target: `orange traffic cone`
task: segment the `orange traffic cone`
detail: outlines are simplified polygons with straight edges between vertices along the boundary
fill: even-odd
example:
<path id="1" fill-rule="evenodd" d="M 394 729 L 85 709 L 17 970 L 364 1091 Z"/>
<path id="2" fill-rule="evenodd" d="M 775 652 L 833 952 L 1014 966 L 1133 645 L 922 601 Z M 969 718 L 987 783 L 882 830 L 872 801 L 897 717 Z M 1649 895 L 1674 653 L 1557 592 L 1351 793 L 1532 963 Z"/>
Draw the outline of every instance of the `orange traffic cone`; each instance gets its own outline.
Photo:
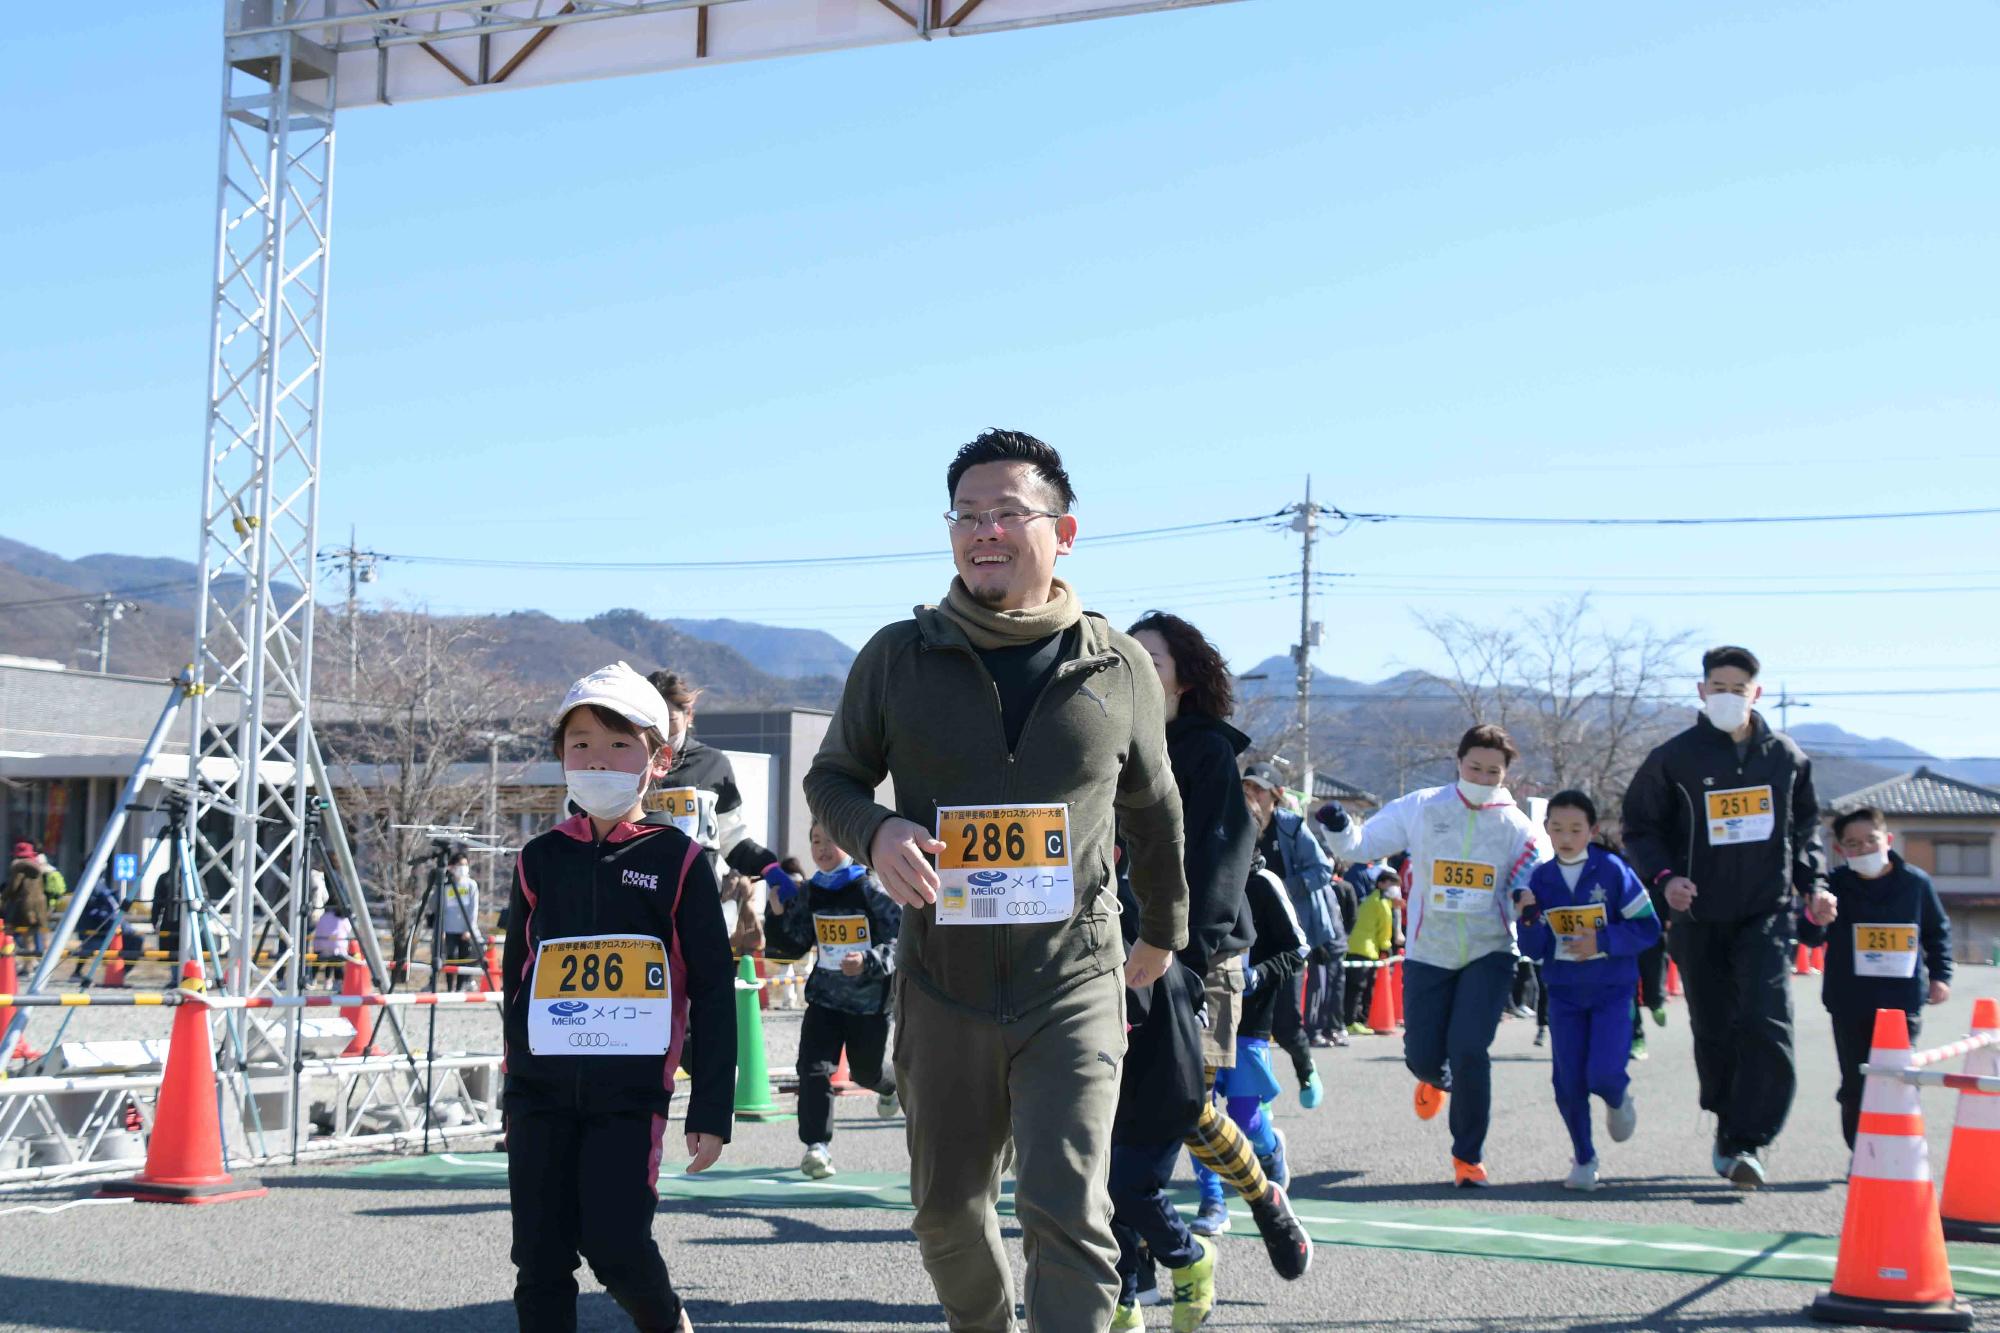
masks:
<path id="1" fill-rule="evenodd" d="M 99 1197 L 128 1197 L 147 1202 L 207 1204 L 262 1196 L 268 1192 L 252 1178 L 232 1178 L 222 1160 L 216 1077 L 206 1006 L 185 1001 L 177 1008 L 144 1171 L 130 1180 L 107 1185 L 98 1190 Z M 182 994 L 199 993 L 202 988 L 200 965 L 190 960 L 183 968 Z"/>
<path id="2" fill-rule="evenodd" d="M 360 1056 L 381 1055 L 380 1048 L 371 1045 L 370 1036 L 374 1021 L 370 1008 L 366 1006 L 345 1007 L 344 1012 L 354 1031 L 354 1035 L 348 1046 L 342 1051 L 342 1056 Z M 350 945 L 349 957 L 344 967 L 341 990 L 342 996 L 364 996 L 377 994 L 367 963 L 359 957 L 357 946 Z"/>
<path id="3" fill-rule="evenodd" d="M 1952 1240 L 2000 1243 L 2000 1093 L 1961 1087 L 1940 1207 L 1945 1237 Z M 1974 1037 L 2000 1033 L 2000 1000 L 1982 998 L 1975 1001 L 1972 1023 Z M 1990 1046 L 1968 1054 L 1964 1074 L 2000 1076 L 2000 1047 Z"/>
<path id="4" fill-rule="evenodd" d="M 1917 1087 L 1891 1076 L 1872 1074 L 1866 1078 L 1833 1284 L 1809 1307 L 1812 1317 L 1827 1322 L 1894 1328 L 1964 1330 L 1972 1328 L 1971 1308 L 1955 1299 L 1931 1175 Z M 1878 1068 L 1907 1069 L 1912 1061 L 1907 1015 L 1898 1009 L 1877 1010 L 1869 1063 Z"/>
<path id="5" fill-rule="evenodd" d="M 1376 1035 L 1391 1035 L 1396 1031 L 1395 1002 L 1393 996 L 1393 978 L 1395 969 L 1393 965 L 1386 968 L 1377 968 L 1371 995 L 1367 1024 Z"/>
<path id="6" fill-rule="evenodd" d="M 1794 974 L 1798 976 L 1805 976 L 1810 975 L 1810 966 L 1811 950 L 1806 944 L 1798 943 L 1795 950 L 1795 957 Z"/>
<path id="7" fill-rule="evenodd" d="M 500 979 L 501 971 L 501 950 L 499 945 L 490 941 L 484 956 L 484 969 L 478 983 L 478 989 L 483 992 L 489 992 L 501 989 Z"/>
<path id="8" fill-rule="evenodd" d="M 1393 1022 L 1400 1028 L 1404 1023 L 1404 1005 L 1403 984 L 1404 960 L 1400 955 L 1392 959 L 1388 972 L 1390 984 Z"/>
<path id="9" fill-rule="evenodd" d="M 836 1068 L 831 1076 L 830 1085 L 835 1096 L 843 1095 L 855 1088 L 849 1067 L 846 1049 L 843 1044 Z"/>
<path id="10" fill-rule="evenodd" d="M 15 956 L 16 946 L 12 935 L 8 933 L 4 919 L 0 919 L 0 993 L 11 995 L 20 993 L 19 979 Z M 17 1039 L 10 1050 L 0 1050 L 0 1076 L 4 1076 L 6 1063 L 13 1059 L 28 1061 L 38 1059 L 44 1053 L 29 1046 L 24 1034 Z M 0 1021 L 0 1028 L 5 1028 L 5 1023 Z"/>
<path id="11" fill-rule="evenodd" d="M 1665 994 L 1670 997 L 1681 997 L 1683 993 L 1681 978 L 1677 966 L 1673 960 L 1669 959 L 1666 965 Z"/>
<path id="12" fill-rule="evenodd" d="M 103 976 L 100 984 L 106 987 L 119 988 L 125 987 L 127 967 L 122 955 L 127 943 L 124 931 L 122 927 L 107 938 L 108 942 Z"/>
<path id="13" fill-rule="evenodd" d="M 1814 947 L 1810 955 L 1809 964 L 1811 975 L 1823 975 L 1826 950 L 1826 946 L 1822 944 Z"/>

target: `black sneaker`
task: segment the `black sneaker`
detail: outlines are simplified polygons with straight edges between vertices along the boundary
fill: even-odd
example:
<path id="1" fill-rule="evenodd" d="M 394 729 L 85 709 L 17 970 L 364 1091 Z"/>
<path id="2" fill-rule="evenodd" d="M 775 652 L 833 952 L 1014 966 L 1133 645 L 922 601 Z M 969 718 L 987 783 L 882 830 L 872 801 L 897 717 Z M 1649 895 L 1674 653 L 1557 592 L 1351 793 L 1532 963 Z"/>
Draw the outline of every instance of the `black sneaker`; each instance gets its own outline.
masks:
<path id="1" fill-rule="evenodd" d="M 1291 1281 L 1301 1277 L 1310 1269 L 1313 1253 L 1313 1243 L 1294 1213 L 1285 1190 L 1273 1183 L 1265 1198 L 1250 1205 L 1251 1212 L 1262 1237 L 1275 1272 L 1283 1279 Z"/>

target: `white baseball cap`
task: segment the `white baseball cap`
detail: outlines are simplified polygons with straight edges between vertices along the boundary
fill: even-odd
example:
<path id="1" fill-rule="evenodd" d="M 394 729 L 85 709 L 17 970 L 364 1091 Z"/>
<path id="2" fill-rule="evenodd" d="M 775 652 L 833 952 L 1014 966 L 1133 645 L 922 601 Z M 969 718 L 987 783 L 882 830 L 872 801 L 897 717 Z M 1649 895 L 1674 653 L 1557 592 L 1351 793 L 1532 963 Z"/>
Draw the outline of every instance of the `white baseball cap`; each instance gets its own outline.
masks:
<path id="1" fill-rule="evenodd" d="M 626 663 L 620 661 L 585 675 L 571 686 L 555 715 L 558 727 L 571 711 L 584 705 L 598 705 L 609 709 L 641 729 L 652 727 L 664 732 L 668 729 L 668 705 L 655 687 Z"/>

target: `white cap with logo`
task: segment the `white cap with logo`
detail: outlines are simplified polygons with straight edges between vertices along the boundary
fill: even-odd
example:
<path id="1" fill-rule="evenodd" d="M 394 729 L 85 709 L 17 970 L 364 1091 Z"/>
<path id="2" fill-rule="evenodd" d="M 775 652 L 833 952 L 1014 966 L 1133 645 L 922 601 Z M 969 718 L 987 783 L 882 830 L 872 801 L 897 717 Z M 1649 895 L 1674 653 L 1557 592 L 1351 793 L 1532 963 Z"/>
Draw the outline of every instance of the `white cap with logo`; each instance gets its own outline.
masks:
<path id="1" fill-rule="evenodd" d="M 587 674 L 572 685 L 555 715 L 557 725 L 575 708 L 587 705 L 606 707 L 639 728 L 654 727 L 664 732 L 668 730 L 668 705 L 655 687 L 626 663 L 620 661 Z"/>

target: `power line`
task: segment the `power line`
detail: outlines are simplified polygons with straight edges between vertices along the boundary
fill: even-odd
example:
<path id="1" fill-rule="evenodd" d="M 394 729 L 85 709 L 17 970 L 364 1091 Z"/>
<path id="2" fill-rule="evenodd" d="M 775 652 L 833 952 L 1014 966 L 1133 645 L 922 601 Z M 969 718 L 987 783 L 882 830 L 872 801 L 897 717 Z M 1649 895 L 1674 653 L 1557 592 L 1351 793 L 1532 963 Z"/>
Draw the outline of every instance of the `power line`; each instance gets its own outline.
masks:
<path id="1" fill-rule="evenodd" d="M 826 555 L 757 559 L 619 562 L 609 561 L 559 561 L 443 556 L 402 553 L 374 553 L 379 560 L 452 567 L 617 572 L 760 570 L 809 567 L 876 565 L 938 560 L 942 551 L 932 550 L 856 555 Z M 1278 514 L 1259 514 L 1244 517 L 1134 530 L 1088 538 L 1092 546 L 1122 545 L 1202 534 L 1272 521 Z"/>
<path id="2" fill-rule="evenodd" d="M 150 593 L 194 589 L 197 585 L 192 581 L 178 581 L 130 588 L 107 590 L 103 592 L 82 592 L 72 595 L 27 599 L 0 603 L 0 610 L 10 610 L 71 605 L 88 604 L 104 597 L 136 597 Z"/>
<path id="3" fill-rule="evenodd" d="M 1325 516 L 1347 522 L 1375 524 L 1393 522 L 1475 525 L 1609 527 L 1674 527 L 1801 524 L 1947 518 L 2000 515 L 2000 507 L 1979 507 L 1943 510 L 1870 512 L 1841 514 L 1675 517 L 1563 517 L 1507 515 L 1449 515 L 1348 511 L 1332 506 L 1319 507 Z"/>

